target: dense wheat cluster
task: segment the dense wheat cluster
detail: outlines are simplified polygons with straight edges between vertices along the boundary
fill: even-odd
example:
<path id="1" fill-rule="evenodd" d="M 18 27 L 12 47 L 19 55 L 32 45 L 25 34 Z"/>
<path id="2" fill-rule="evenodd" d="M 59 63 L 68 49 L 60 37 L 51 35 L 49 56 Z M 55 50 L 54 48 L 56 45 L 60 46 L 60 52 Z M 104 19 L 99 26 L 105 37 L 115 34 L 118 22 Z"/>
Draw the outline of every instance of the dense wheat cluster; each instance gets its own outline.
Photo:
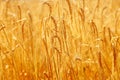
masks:
<path id="1" fill-rule="evenodd" d="M 0 80 L 120 80 L 120 0 L 0 0 Z"/>

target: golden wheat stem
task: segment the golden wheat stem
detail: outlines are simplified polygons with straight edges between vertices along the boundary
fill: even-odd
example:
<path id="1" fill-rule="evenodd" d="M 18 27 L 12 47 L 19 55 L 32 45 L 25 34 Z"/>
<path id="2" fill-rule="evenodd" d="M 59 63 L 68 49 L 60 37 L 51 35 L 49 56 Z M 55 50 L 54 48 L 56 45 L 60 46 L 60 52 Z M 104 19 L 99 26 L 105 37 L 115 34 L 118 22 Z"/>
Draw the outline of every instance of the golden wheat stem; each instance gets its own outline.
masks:
<path id="1" fill-rule="evenodd" d="M 103 28 L 103 24 L 104 20 L 103 22 L 104 15 L 104 12 L 107 8 L 108 7 L 104 7 L 101 12 L 101 28 Z"/>
<path id="2" fill-rule="evenodd" d="M 43 43 L 45 47 L 47 56 L 48 61 L 47 59 L 49 65 L 51 76 L 52 74 L 52 70 L 51 61 L 48 49 L 46 37 L 44 40 L 43 38 Z"/>
<path id="3" fill-rule="evenodd" d="M 72 9 L 71 5 L 70 0 L 66 0 L 66 1 L 68 5 L 71 17 L 71 22 L 73 20 L 72 15 Z"/>
<path id="4" fill-rule="evenodd" d="M 10 41 L 9 40 L 7 34 L 5 30 L 5 25 L 3 23 L 2 26 L 3 28 L 2 29 L 5 36 L 10 49 L 11 49 Z"/>
<path id="5" fill-rule="evenodd" d="M 32 16 L 29 12 L 28 14 L 29 20 L 29 28 L 31 39 L 30 43 L 31 41 L 30 45 L 31 43 L 31 50 L 33 56 L 34 51 L 33 38 L 33 28 L 32 30 L 33 22 Z"/>
<path id="6" fill-rule="evenodd" d="M 18 11 L 19 15 L 19 19 L 21 20 L 22 16 L 21 17 L 22 12 L 21 14 L 21 8 L 19 4 L 18 7 L 19 13 Z"/>

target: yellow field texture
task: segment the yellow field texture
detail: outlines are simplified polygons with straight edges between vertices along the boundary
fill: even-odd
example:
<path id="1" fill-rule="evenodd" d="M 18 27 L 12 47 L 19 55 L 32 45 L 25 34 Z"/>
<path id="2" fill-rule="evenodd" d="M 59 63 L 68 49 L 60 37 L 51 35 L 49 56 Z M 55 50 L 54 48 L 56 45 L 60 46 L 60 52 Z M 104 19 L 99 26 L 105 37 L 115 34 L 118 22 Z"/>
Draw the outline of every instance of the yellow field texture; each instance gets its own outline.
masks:
<path id="1" fill-rule="evenodd" d="M 0 0 L 0 80 L 120 80 L 120 0 Z"/>

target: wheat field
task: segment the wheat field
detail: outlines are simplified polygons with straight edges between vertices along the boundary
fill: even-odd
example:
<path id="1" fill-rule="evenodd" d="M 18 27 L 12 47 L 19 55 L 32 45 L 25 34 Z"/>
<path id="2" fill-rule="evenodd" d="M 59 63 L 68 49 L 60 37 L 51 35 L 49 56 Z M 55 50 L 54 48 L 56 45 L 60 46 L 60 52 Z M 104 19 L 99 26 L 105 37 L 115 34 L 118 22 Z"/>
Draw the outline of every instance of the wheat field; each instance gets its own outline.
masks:
<path id="1" fill-rule="evenodd" d="M 120 22 L 120 0 L 0 0 L 0 80 L 120 80 Z"/>

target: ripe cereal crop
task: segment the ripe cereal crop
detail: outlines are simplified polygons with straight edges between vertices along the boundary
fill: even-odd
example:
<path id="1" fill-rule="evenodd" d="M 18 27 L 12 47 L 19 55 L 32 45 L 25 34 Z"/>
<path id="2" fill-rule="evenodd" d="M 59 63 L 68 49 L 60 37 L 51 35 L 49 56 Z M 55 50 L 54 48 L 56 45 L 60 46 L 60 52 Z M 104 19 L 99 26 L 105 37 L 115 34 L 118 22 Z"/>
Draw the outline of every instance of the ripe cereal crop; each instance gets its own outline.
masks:
<path id="1" fill-rule="evenodd" d="M 120 78 L 120 0 L 0 0 L 0 80 L 119 80 Z"/>

